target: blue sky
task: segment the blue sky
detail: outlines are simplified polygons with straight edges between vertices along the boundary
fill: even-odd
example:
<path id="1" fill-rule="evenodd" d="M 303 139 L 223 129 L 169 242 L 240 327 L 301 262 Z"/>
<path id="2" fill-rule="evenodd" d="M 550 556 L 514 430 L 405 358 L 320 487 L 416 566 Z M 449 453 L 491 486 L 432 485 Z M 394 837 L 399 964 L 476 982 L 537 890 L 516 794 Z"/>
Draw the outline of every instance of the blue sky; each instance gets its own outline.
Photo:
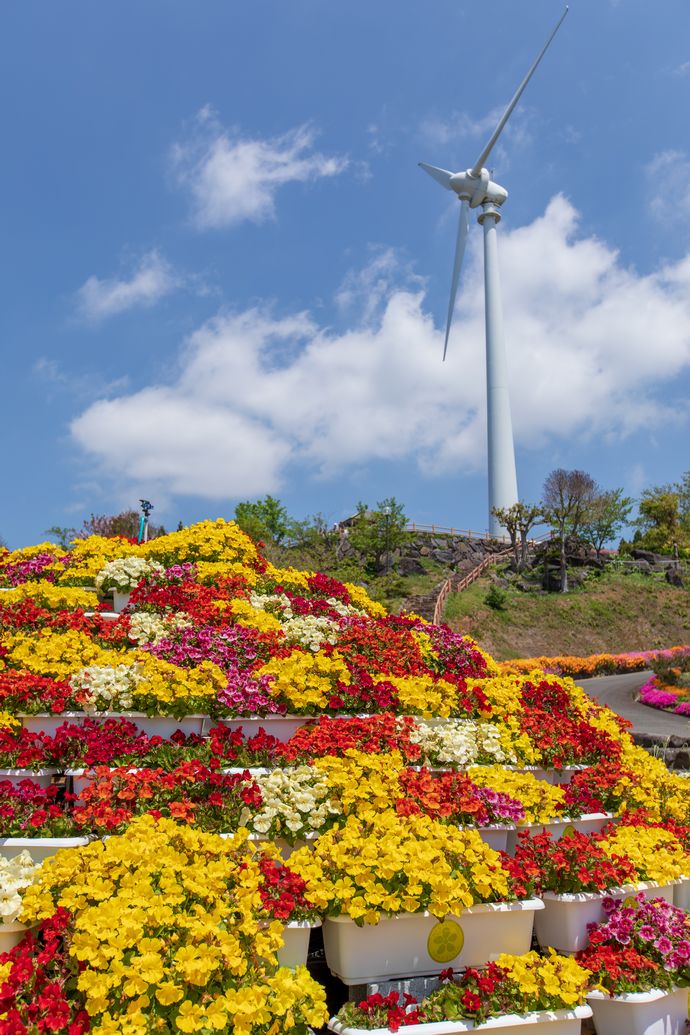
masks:
<path id="1" fill-rule="evenodd" d="M 352 512 L 357 501 L 397 496 L 413 521 L 486 528 L 483 319 L 479 228 L 473 223 L 448 362 L 440 364 L 458 204 L 417 168 L 419 159 L 457 170 L 472 165 L 506 102 L 563 8 L 553 0 L 493 0 L 490 19 L 465 0 L 229 3 L 224 0 L 122 0 L 117 4 L 23 2 L 3 5 L 0 64 L 4 103 L 2 336 L 5 467 L 0 533 L 12 547 L 41 539 L 46 529 L 153 500 L 155 518 L 169 525 L 232 513 L 236 501 L 273 492 L 296 517 L 321 512 L 332 521 Z M 689 470 L 687 403 L 690 390 L 690 6 L 682 0 L 612 0 L 573 0 L 569 15 L 489 163 L 511 195 L 503 209 L 500 248 L 520 495 L 535 501 L 547 473 L 556 466 L 585 468 L 605 487 L 623 486 L 631 495 Z"/>

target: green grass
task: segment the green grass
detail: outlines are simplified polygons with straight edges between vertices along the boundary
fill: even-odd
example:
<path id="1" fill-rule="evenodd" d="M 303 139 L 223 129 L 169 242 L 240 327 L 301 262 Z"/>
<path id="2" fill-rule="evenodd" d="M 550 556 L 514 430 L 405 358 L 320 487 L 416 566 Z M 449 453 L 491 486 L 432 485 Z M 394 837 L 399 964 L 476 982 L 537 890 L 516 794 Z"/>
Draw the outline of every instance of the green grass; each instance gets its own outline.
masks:
<path id="1" fill-rule="evenodd" d="M 670 586 L 663 580 L 639 574 L 623 575 L 613 573 L 588 579 L 583 586 L 568 594 L 525 593 L 511 587 L 505 590 L 505 609 L 498 611 L 487 606 L 485 599 L 490 583 L 488 578 L 480 580 L 463 592 L 449 596 L 444 618 L 452 627 L 472 636 L 497 659 L 565 654 L 586 655 L 602 652 L 620 652 L 690 643 L 690 591 Z"/>

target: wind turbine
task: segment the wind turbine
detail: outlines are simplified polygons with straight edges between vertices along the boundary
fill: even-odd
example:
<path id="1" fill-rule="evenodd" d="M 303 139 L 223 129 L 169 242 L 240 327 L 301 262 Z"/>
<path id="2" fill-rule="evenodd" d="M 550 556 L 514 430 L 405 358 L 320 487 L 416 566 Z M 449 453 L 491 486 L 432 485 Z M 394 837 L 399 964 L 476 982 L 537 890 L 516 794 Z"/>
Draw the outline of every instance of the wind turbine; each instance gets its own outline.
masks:
<path id="1" fill-rule="evenodd" d="M 469 224 L 469 209 L 482 208 L 478 221 L 484 230 L 484 263 L 489 501 L 489 527 L 492 534 L 501 535 L 501 527 L 492 511 L 494 507 L 506 508 L 518 502 L 517 482 L 503 326 L 497 246 L 497 226 L 501 217 L 500 208 L 508 197 L 508 191 L 492 180 L 485 164 L 528 83 L 569 11 L 567 7 L 507 106 L 487 144 L 472 167 L 463 172 L 456 173 L 420 162 L 420 166 L 442 186 L 456 194 L 461 204 L 443 355 L 445 361 Z"/>

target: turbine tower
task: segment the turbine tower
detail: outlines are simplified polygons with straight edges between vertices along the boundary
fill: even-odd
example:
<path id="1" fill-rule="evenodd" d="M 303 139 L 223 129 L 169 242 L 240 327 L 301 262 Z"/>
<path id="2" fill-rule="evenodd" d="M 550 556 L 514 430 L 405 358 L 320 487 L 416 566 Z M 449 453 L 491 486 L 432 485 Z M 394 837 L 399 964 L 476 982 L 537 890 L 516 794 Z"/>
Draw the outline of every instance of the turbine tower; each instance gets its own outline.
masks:
<path id="1" fill-rule="evenodd" d="M 469 223 L 469 209 L 482 208 L 478 220 L 484 231 L 484 270 L 487 406 L 489 527 L 492 534 L 500 535 L 501 526 L 492 512 L 494 507 L 506 508 L 518 502 L 518 494 L 500 289 L 497 240 L 497 226 L 501 217 L 500 208 L 508 197 L 508 191 L 492 180 L 485 164 L 528 83 L 569 11 L 567 5 L 561 17 L 508 104 L 492 135 L 473 166 L 465 171 L 456 173 L 424 163 L 419 165 L 442 186 L 456 194 L 461 204 L 443 355 L 445 361 Z"/>

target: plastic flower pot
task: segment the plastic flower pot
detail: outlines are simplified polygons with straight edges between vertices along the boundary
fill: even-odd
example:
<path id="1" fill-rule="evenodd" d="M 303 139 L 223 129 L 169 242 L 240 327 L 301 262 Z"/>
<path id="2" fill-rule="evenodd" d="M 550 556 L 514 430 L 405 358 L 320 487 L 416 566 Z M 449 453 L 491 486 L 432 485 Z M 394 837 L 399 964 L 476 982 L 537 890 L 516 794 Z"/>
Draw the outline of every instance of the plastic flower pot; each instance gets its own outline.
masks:
<path id="1" fill-rule="evenodd" d="M 16 716 L 22 723 L 23 728 L 33 733 L 43 733 L 53 737 L 58 727 L 68 722 L 75 725 L 83 725 L 87 715 L 82 712 L 65 712 L 55 714 L 47 713 L 27 714 L 21 713 Z"/>
<path id="2" fill-rule="evenodd" d="M 609 822 L 618 819 L 611 813 L 596 813 L 592 814 L 585 814 L 576 818 L 566 818 L 554 820 L 543 824 L 538 823 L 523 825 L 517 828 L 512 828 L 508 835 L 506 851 L 512 856 L 515 852 L 518 840 L 518 834 L 520 830 L 529 830 L 531 836 L 549 832 L 553 840 L 559 840 L 566 832 L 571 833 L 575 832 L 589 834 L 599 832 Z"/>
<path id="3" fill-rule="evenodd" d="M 242 729 L 246 739 L 255 736 L 261 727 L 269 734 L 285 744 L 300 729 L 312 720 L 314 716 L 298 715 L 270 715 L 265 717 L 255 716 L 224 718 L 220 719 L 221 724 L 232 730 Z"/>
<path id="4" fill-rule="evenodd" d="M 562 953 L 570 954 L 586 948 L 589 944 L 588 923 L 601 924 L 607 916 L 603 907 L 603 900 L 608 897 L 619 900 L 643 891 L 650 897 L 660 897 L 672 904 L 673 898 L 673 886 L 676 882 L 660 885 L 654 882 L 641 882 L 599 892 L 566 894 L 543 892 L 541 897 L 545 908 L 535 918 L 535 931 L 538 943 L 542 948 L 551 947 Z"/>
<path id="5" fill-rule="evenodd" d="M 535 912 L 544 908 L 539 898 L 515 902 L 502 902 L 475 905 L 442 922 L 449 926 L 443 930 L 439 927 L 440 921 L 429 913 L 403 914 L 382 918 L 374 925 L 358 926 L 347 916 L 325 918 L 323 926 L 324 946 L 328 968 L 348 986 L 412 976 L 437 974 L 447 967 L 457 968 L 484 966 L 501 953 L 521 955 L 529 951 Z"/>
<path id="6" fill-rule="evenodd" d="M 7 859 L 12 859 L 23 851 L 27 851 L 34 863 L 41 863 L 46 859 L 53 856 L 62 849 L 79 847 L 88 843 L 89 839 L 83 836 L 67 837 L 42 837 L 38 836 L 34 838 L 0 838 L 0 855 Z"/>
<path id="7" fill-rule="evenodd" d="M 642 993 L 628 993 L 610 997 L 603 992 L 593 991 L 586 996 L 592 1009 L 597 1035 L 685 1035 L 688 1012 L 688 988 L 684 987 L 666 991 L 655 989 Z"/>
<path id="8" fill-rule="evenodd" d="M 15 786 L 19 785 L 23 780 L 30 780 L 39 787 L 44 788 L 48 787 L 52 782 L 53 778 L 58 771 L 56 768 L 42 768 L 37 770 L 23 769 L 0 769 L 0 783 L 7 780 Z"/>
<path id="9" fill-rule="evenodd" d="M 479 1025 L 470 1020 L 445 1021 L 406 1026 L 400 1030 L 407 1035 L 451 1035 L 467 1032 L 490 1033 L 494 1035 L 542 1035 L 581 1035 L 581 1021 L 593 1015 L 590 1006 L 584 1005 L 568 1009 L 549 1011 L 540 1011 L 524 1014 L 505 1014 L 492 1017 Z M 329 1030 L 341 1035 L 390 1035 L 389 1028 L 363 1029 L 343 1025 L 337 1018 L 332 1018 L 328 1025 Z"/>
<path id="10" fill-rule="evenodd" d="M 113 611 L 118 614 L 122 612 L 125 607 L 129 604 L 131 593 L 129 592 L 122 592 L 117 590 L 113 590 Z"/>
<path id="11" fill-rule="evenodd" d="M 0 923 L 0 954 L 11 951 L 20 941 L 29 927 L 16 921 L 8 923 Z"/>
<path id="12" fill-rule="evenodd" d="M 283 931 L 283 947 L 276 952 L 279 965 L 293 969 L 301 965 L 306 966 L 308 953 L 311 930 L 322 925 L 320 920 L 313 921 L 294 921 L 287 924 Z"/>

